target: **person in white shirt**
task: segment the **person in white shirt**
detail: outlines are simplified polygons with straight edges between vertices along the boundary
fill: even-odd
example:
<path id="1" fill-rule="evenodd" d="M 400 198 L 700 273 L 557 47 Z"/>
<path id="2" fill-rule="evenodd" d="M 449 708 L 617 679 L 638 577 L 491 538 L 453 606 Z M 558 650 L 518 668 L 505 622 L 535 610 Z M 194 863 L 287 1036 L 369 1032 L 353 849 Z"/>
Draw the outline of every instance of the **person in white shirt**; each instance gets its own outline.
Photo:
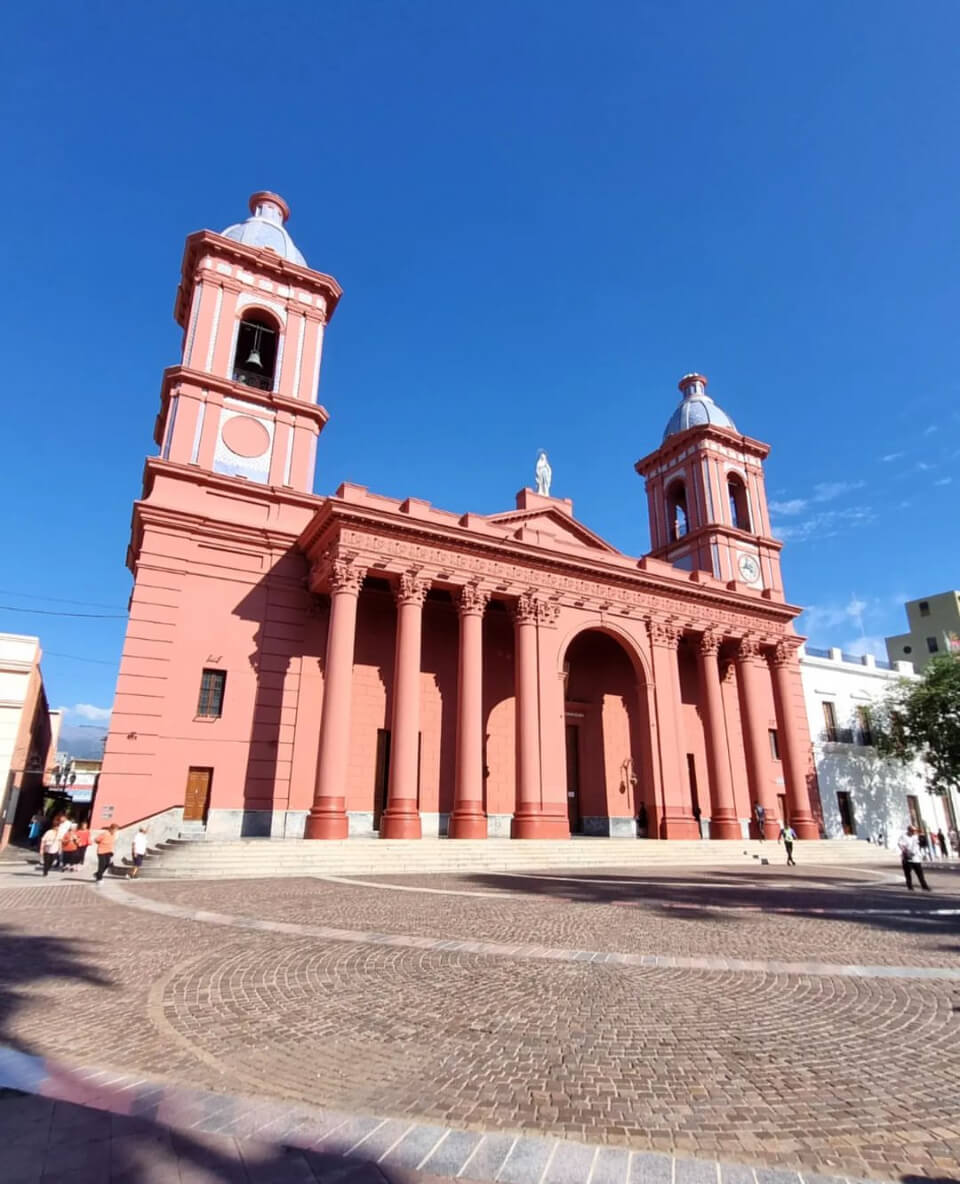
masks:
<path id="1" fill-rule="evenodd" d="M 58 827 L 52 825 L 43 835 L 40 841 L 39 851 L 41 856 L 43 876 L 47 876 L 51 867 L 60 854 L 61 844 Z"/>
<path id="2" fill-rule="evenodd" d="M 922 889 L 926 891 L 930 890 L 925 878 L 921 861 L 921 851 L 916 829 L 911 825 L 901 837 L 898 843 L 907 889 L 913 890 L 912 875 L 916 875 Z"/>
<path id="3" fill-rule="evenodd" d="M 133 863 L 134 865 L 129 874 L 129 878 L 136 878 L 143 863 L 143 860 L 147 850 L 147 826 L 141 826 L 133 838 L 132 849 Z"/>

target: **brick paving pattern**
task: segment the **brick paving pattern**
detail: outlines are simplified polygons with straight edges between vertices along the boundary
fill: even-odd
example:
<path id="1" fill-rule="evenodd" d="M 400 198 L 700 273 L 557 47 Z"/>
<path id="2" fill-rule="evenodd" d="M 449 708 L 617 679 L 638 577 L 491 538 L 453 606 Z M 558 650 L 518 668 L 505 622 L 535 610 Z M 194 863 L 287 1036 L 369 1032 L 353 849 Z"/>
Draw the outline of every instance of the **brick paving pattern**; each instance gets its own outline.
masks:
<path id="1" fill-rule="evenodd" d="M 130 897 L 262 919 L 262 931 L 134 910 L 108 892 L 81 885 L 0 887 L 0 1040 L 77 1064 L 98 1064 L 210 1088 L 292 1099 L 337 1110 L 514 1137 L 537 1133 L 605 1146 L 591 1165 L 590 1184 L 617 1175 L 628 1161 L 653 1182 L 664 1163 L 682 1181 L 698 1184 L 699 1160 L 754 1165 L 757 1184 L 777 1184 L 777 1170 L 852 1177 L 955 1176 L 960 1134 L 960 982 L 898 977 L 897 967 L 960 967 L 960 897 L 955 869 L 933 868 L 930 898 L 855 875 L 757 873 L 700 872 L 617 886 L 610 871 L 569 881 L 489 876 L 393 879 L 396 885 L 441 888 L 442 895 L 310 880 L 138 884 L 123 887 Z M 603 951 L 886 964 L 891 977 L 790 973 L 646 967 L 442 948 L 443 939 L 592 948 Z M 439 938 L 430 948 L 313 939 L 295 931 L 298 924 Z M 542 1148 L 500 1163 L 501 1179 L 535 1170 Z M 626 1149 L 665 1155 L 627 1160 Z M 445 892 L 495 892 L 493 897 L 449 895 Z"/>

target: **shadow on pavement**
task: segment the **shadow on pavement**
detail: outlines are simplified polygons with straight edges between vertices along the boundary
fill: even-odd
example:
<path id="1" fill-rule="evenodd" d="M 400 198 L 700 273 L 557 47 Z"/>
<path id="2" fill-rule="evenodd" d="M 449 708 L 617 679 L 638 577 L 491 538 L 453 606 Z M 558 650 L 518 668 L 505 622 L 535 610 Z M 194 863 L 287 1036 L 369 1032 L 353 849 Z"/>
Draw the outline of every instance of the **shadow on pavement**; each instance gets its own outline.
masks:
<path id="1" fill-rule="evenodd" d="M 960 866 L 924 864 L 932 892 L 907 891 L 902 883 L 867 883 L 853 872 L 816 879 L 819 868 L 807 880 L 784 869 L 758 868 L 690 872 L 680 881 L 648 874 L 578 871 L 521 875 L 474 873 L 462 877 L 476 887 L 505 889 L 528 896 L 552 897 L 579 903 L 638 907 L 665 917 L 702 919 L 721 926 L 735 923 L 753 910 L 768 915 L 850 923 L 890 932 L 952 939 L 934 947 L 943 952 L 960 955 Z M 698 875 L 708 882 L 692 883 Z"/>
<path id="2" fill-rule="evenodd" d="M 0 1144 L 3 1148 L 3 1184 L 38 1184 L 49 1181 L 73 1184 L 297 1184 L 393 1184 L 401 1178 L 400 1172 L 387 1175 L 377 1164 L 363 1157 L 325 1152 L 322 1144 L 304 1147 L 286 1143 L 171 1128 L 146 1115 L 129 1116 L 10 1090 L 0 1090 Z"/>
<path id="3" fill-rule="evenodd" d="M 0 1043 L 25 1052 L 35 1051 L 15 1034 L 11 1021 L 14 1015 L 44 980 L 70 980 L 112 989 L 112 984 L 86 956 L 91 943 L 55 937 L 23 934 L 9 925 L 0 925 Z M 50 1014 L 51 1027 L 69 1023 L 69 1015 Z"/>

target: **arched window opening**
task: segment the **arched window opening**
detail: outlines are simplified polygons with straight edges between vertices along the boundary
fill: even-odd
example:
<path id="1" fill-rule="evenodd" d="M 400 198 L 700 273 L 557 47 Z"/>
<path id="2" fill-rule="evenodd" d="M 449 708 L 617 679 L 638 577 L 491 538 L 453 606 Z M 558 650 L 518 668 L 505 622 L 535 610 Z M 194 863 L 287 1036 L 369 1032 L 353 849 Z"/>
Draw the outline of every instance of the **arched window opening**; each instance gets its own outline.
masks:
<path id="1" fill-rule="evenodd" d="M 738 475 L 729 475 L 727 484 L 731 522 L 734 527 L 747 532 L 751 531 L 751 526 L 746 487 Z"/>
<path id="2" fill-rule="evenodd" d="M 239 325 L 233 370 L 233 381 L 267 391 L 273 390 L 278 341 L 278 334 L 274 325 L 261 314 L 252 314 L 243 318 Z"/>
<path id="3" fill-rule="evenodd" d="M 678 540 L 687 534 L 689 529 L 685 486 L 682 481 L 677 481 L 670 486 L 667 496 L 667 508 L 668 534 L 671 541 Z"/>

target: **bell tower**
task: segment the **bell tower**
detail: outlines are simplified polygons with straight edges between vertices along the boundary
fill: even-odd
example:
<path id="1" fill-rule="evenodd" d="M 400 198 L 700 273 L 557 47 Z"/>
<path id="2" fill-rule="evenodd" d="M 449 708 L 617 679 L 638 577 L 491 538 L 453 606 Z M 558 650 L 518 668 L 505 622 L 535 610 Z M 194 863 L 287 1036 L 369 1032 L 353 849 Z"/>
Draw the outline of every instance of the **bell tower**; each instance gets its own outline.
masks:
<path id="1" fill-rule="evenodd" d="M 678 384 L 683 398 L 667 424 L 660 447 L 636 463 L 636 471 L 646 479 L 652 556 L 687 571 L 704 571 L 732 586 L 738 584 L 765 591 L 772 599 L 784 600 L 779 556 L 783 544 L 771 536 L 762 462 L 769 453 L 769 445 L 740 434 L 731 418 L 706 394 L 707 380 L 702 374 L 686 374 Z"/>
<path id="2" fill-rule="evenodd" d="M 201 231 L 187 238 L 174 314 L 183 331 L 181 363 L 165 371 L 154 437 L 163 460 L 175 465 L 243 479 L 251 483 L 312 494 L 317 440 L 329 416 L 317 399 L 324 330 L 342 292 L 334 278 L 311 270 L 286 229 L 290 209 L 280 196 L 263 190 L 250 197 L 250 218 L 221 232 Z"/>

